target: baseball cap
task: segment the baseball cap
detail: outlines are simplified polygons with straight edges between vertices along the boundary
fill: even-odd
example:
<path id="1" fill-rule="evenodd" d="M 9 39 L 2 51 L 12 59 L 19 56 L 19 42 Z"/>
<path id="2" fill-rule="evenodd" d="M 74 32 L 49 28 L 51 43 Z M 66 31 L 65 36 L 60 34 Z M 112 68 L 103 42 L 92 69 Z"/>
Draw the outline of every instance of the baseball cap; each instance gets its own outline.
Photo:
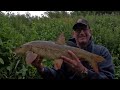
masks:
<path id="1" fill-rule="evenodd" d="M 74 24 L 73 29 L 74 30 L 75 30 L 81 27 L 81 26 L 84 27 L 82 26 L 90 28 L 88 21 L 85 19 L 78 19 L 76 23 Z"/>

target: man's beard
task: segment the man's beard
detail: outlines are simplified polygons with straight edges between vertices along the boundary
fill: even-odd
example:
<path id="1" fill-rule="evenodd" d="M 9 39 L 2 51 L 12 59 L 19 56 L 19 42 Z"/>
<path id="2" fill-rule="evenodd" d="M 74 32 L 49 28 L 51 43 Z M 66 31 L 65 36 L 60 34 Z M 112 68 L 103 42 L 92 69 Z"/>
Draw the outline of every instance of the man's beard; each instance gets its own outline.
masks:
<path id="1" fill-rule="evenodd" d="M 86 48 L 87 46 L 87 42 L 85 41 L 81 41 L 83 42 L 78 42 L 78 46 L 82 49 Z"/>

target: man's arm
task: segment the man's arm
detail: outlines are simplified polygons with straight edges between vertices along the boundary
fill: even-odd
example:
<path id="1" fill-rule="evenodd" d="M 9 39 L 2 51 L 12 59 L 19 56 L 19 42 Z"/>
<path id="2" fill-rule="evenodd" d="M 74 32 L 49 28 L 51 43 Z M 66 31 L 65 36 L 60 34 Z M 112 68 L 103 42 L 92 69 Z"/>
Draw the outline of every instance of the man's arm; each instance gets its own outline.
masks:
<path id="1" fill-rule="evenodd" d="M 103 56 L 105 59 L 104 61 L 98 64 L 99 69 L 99 73 L 98 74 L 91 70 L 88 70 L 88 78 L 91 79 L 114 79 L 114 65 L 112 59 L 112 57 L 107 48 L 104 47 L 104 49 L 103 47 L 100 53 L 102 57 Z"/>
<path id="2" fill-rule="evenodd" d="M 64 56 L 62 57 L 64 61 L 71 65 L 71 66 L 74 70 L 76 74 L 75 75 L 73 78 L 76 77 L 79 79 L 114 79 L 114 68 L 111 55 L 110 55 L 109 51 L 105 48 L 104 47 L 101 51 L 100 55 L 101 54 L 105 59 L 104 61 L 98 64 L 99 72 L 100 73 L 96 73 L 93 69 L 85 67 L 82 63 L 78 61 L 79 57 L 78 59 L 77 56 L 72 52 L 68 54 L 72 55 L 72 57 L 76 58 L 74 59 L 73 60 L 69 58 Z"/>
<path id="3" fill-rule="evenodd" d="M 55 70 L 53 66 L 53 68 L 44 67 L 41 62 L 42 62 L 43 58 L 39 56 L 37 56 L 35 60 L 31 63 L 33 66 L 37 68 L 37 70 L 43 79 L 64 79 L 65 77 L 63 73 L 63 69 L 62 71 L 63 66 L 62 64 L 61 69 L 57 70 Z"/>
<path id="4" fill-rule="evenodd" d="M 50 80 L 57 80 L 61 79 L 59 80 L 64 79 L 66 78 L 64 72 L 63 68 L 62 70 L 63 66 L 63 64 L 61 68 L 62 69 L 56 70 L 55 71 L 54 67 L 50 68 L 46 67 L 43 67 L 42 71 L 40 68 L 37 68 L 38 71 L 43 79 Z"/>

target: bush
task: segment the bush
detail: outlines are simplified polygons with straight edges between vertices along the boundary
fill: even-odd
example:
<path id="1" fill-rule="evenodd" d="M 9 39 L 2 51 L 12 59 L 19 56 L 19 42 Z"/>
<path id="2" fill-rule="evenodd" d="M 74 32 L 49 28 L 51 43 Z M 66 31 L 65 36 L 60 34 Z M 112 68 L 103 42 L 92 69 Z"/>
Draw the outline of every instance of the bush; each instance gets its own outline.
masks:
<path id="1" fill-rule="evenodd" d="M 7 14 L 9 15 L 0 14 L 0 78 L 18 79 L 22 79 L 29 78 L 27 79 L 41 78 L 35 68 L 31 66 L 26 65 L 25 61 L 24 63 L 24 58 L 16 57 L 15 57 L 13 53 L 13 49 L 27 42 L 35 40 L 47 40 L 56 41 L 57 38 L 60 33 L 63 32 L 65 33 L 66 40 L 67 40 L 71 37 L 72 27 L 76 20 L 77 19 L 81 17 L 87 18 L 90 23 L 91 28 L 93 33 L 93 37 L 96 44 L 100 44 L 108 48 L 113 57 L 113 61 L 115 65 L 115 78 L 118 79 L 120 78 L 120 32 L 120 27 L 119 22 L 120 24 L 119 14 L 104 14 L 98 15 L 100 14 L 95 15 L 95 14 L 88 13 L 84 16 L 80 16 L 79 14 L 70 17 L 65 17 L 53 18 L 55 17 L 50 18 L 44 17 L 40 18 L 36 17 L 29 17 L 29 14 L 27 17 L 24 15 L 19 15 Z M 44 62 L 45 65 L 49 67 L 52 66 L 52 65 L 51 61 L 48 60 Z"/>

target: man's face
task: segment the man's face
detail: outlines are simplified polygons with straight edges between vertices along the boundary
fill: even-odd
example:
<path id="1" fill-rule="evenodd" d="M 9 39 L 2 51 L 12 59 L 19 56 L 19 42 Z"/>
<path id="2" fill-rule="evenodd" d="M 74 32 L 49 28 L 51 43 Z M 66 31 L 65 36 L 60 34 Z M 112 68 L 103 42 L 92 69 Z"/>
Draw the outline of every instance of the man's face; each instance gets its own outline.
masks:
<path id="1" fill-rule="evenodd" d="M 91 36 L 91 31 L 88 27 L 84 26 L 82 26 L 80 27 L 74 31 L 73 37 L 76 39 L 76 43 L 79 45 L 82 45 L 87 44 Z"/>

